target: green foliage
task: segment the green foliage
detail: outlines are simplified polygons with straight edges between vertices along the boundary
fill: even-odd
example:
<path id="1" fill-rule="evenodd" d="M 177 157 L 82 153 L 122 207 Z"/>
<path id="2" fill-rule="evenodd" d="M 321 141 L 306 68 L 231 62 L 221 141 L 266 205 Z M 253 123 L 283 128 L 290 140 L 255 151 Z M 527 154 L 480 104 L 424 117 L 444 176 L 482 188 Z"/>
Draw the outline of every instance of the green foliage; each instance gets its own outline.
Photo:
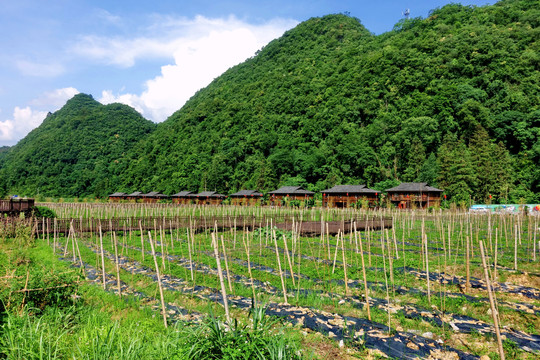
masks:
<path id="1" fill-rule="evenodd" d="M 309 19 L 267 45 L 252 58 L 230 69 L 192 97 L 184 106 L 156 128 L 133 111 L 119 105 L 101 106 L 85 95 L 75 97 L 0 159 L 0 193 L 11 192 L 71 196 L 102 196 L 114 191 L 160 191 L 171 194 L 183 190 L 196 191 L 206 189 L 226 193 L 232 189 L 253 188 L 265 191 L 287 184 L 300 184 L 316 192 L 337 184 L 356 183 L 371 186 L 389 181 L 426 181 L 445 190 L 451 201 L 485 201 L 486 194 L 492 194 L 499 201 L 515 201 L 517 197 L 538 201 L 540 174 L 537 164 L 540 159 L 540 127 L 538 53 L 538 22 L 540 11 L 533 0 L 503 0 L 491 6 L 476 7 L 452 4 L 433 10 L 427 19 L 416 18 L 400 21 L 392 31 L 375 37 L 355 19 L 341 14 Z M 488 168 L 485 174 L 476 169 L 479 164 Z"/>
<path id="2" fill-rule="evenodd" d="M 57 217 L 55 212 L 51 209 L 44 206 L 35 206 L 32 211 L 33 211 L 33 216 L 37 217 L 38 218 L 53 218 Z"/>
<path id="3" fill-rule="evenodd" d="M 73 197 L 96 196 L 103 197 L 116 190 L 119 184 L 119 169 L 126 160 L 126 154 L 135 143 L 154 129 L 155 125 L 144 118 L 129 106 L 118 104 L 102 105 L 88 95 L 78 94 L 68 101 L 63 108 L 53 114 L 49 114 L 40 126 L 34 130 L 4 155 L 0 161 L 0 191 L 3 186 L 12 193 L 34 196 L 40 195 L 57 197 L 64 196 Z"/>
<path id="4" fill-rule="evenodd" d="M 230 324 L 225 324 L 211 313 L 202 326 L 195 329 L 186 341 L 193 344 L 185 354 L 183 358 L 190 359 L 271 359 L 275 360 L 302 359 L 292 341 L 279 335 L 274 328 L 278 324 L 278 320 L 266 316 L 264 307 L 257 307 L 250 312 L 252 322 L 248 325 L 240 324 L 236 319 Z"/>

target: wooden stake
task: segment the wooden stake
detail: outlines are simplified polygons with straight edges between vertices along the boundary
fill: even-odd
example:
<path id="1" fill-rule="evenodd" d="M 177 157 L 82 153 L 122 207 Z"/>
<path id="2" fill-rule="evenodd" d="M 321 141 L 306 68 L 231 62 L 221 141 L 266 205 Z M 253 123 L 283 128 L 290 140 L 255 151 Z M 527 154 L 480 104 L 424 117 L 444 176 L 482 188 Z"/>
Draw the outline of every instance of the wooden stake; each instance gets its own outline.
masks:
<path id="1" fill-rule="evenodd" d="M 470 287 L 470 243 L 469 236 L 466 236 L 466 281 L 465 290 L 468 294 Z"/>
<path id="2" fill-rule="evenodd" d="M 223 235 L 221 235 L 222 251 L 223 249 L 225 264 L 226 270 L 229 288 L 230 291 L 233 292 L 229 269 L 228 265 L 228 261 L 226 249 L 225 247 Z M 249 260 L 248 261 L 249 263 Z"/>
<path id="3" fill-rule="evenodd" d="M 295 285 L 295 277 L 292 264 L 290 255 L 288 249 L 287 241 L 285 236 L 283 233 L 283 237 L 284 247 L 285 253 L 288 261 L 291 277 L 293 284 L 294 287 Z"/>
<path id="4" fill-rule="evenodd" d="M 229 312 L 227 296 L 226 289 L 224 284 L 223 275 L 218 248 L 219 247 L 218 242 L 216 238 L 216 235 L 213 231 L 211 235 L 212 239 L 212 244 L 214 251 L 215 258 L 216 258 L 218 273 L 219 276 L 223 302 L 224 306 L 227 323 L 231 324 L 231 320 Z"/>
<path id="5" fill-rule="evenodd" d="M 499 325 L 498 318 L 498 313 L 496 309 L 495 304 L 493 292 L 490 281 L 485 256 L 483 241 L 480 241 L 480 248 L 485 278 L 487 291 L 488 293 L 492 315 L 493 320 L 497 338 L 499 353 L 501 360 L 505 360 L 505 357 L 502 342 Z"/>
<path id="6" fill-rule="evenodd" d="M 278 266 L 278 270 L 279 270 L 283 293 L 284 299 L 285 304 L 288 304 L 286 288 L 284 280 L 283 275 L 279 253 L 275 231 L 273 228 L 272 233 L 273 231 L 273 237 L 275 246 L 275 250 Z"/>
<path id="7" fill-rule="evenodd" d="M 343 231 L 341 234 L 341 244 L 343 263 L 344 274 L 345 288 L 345 295 L 348 296 L 349 294 L 348 282 L 347 273 L 347 264 L 345 255 L 344 242 L 343 235 Z"/>
<path id="8" fill-rule="evenodd" d="M 362 241 L 361 235 L 359 240 L 361 259 L 362 269 L 363 275 L 364 287 L 366 303 L 368 318 L 371 322 L 371 315 L 370 310 L 369 297 L 367 283 L 366 271 L 365 266 Z M 356 222 L 354 225 L 355 231 L 355 235 L 356 233 Z"/>
<path id="9" fill-rule="evenodd" d="M 148 231 L 149 240 L 151 247 L 152 254 L 156 271 L 156 274 L 158 282 L 158 286 L 160 295 L 162 310 L 163 319 L 165 328 L 168 328 L 166 313 L 163 290 L 161 280 L 158 263 L 156 257 L 154 244 L 152 238 L 151 233 L 152 232 Z"/>
<path id="10" fill-rule="evenodd" d="M 113 236 L 115 255 L 116 272 L 117 278 L 117 282 L 118 294 L 120 298 L 122 297 L 121 290 L 121 282 L 120 278 L 119 261 L 118 255 L 117 242 L 116 233 L 117 232 L 113 231 Z"/>
<path id="11" fill-rule="evenodd" d="M 106 288 L 105 271 L 104 258 L 103 241 L 102 234 L 102 229 L 100 224 L 99 228 L 100 238 L 101 260 L 102 262 L 102 273 L 103 289 L 107 289 Z"/>

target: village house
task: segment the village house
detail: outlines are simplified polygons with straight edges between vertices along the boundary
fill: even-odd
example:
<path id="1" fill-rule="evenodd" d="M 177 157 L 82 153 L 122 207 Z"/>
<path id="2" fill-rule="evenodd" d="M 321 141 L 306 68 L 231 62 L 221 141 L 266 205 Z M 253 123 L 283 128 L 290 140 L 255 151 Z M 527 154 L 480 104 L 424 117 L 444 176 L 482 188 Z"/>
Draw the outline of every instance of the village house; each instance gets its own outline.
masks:
<path id="1" fill-rule="evenodd" d="M 171 194 L 172 202 L 172 203 L 176 204 L 187 205 L 192 203 L 193 199 L 193 193 L 189 191 L 182 191 L 172 195 Z"/>
<path id="2" fill-rule="evenodd" d="M 146 194 L 142 194 L 142 201 L 145 203 L 156 203 L 162 200 L 168 199 L 168 196 L 160 193 L 156 191 L 153 191 Z"/>
<path id="3" fill-rule="evenodd" d="M 387 193 L 392 204 L 396 205 L 399 209 L 423 208 L 427 208 L 433 206 L 439 206 L 441 201 L 441 194 L 444 191 L 427 185 L 427 183 L 401 183 L 400 185 L 386 190 Z"/>
<path id="4" fill-rule="evenodd" d="M 242 190 L 228 196 L 231 198 L 231 204 L 241 206 L 253 206 L 261 203 L 263 195 L 262 193 L 256 190 Z"/>
<path id="5" fill-rule="evenodd" d="M 321 192 L 323 196 L 323 207 L 333 207 L 342 208 L 356 206 L 360 200 L 366 200 L 370 206 L 376 205 L 378 198 L 378 191 L 367 188 L 365 185 L 337 185 Z"/>
<path id="6" fill-rule="evenodd" d="M 125 199 L 131 202 L 138 202 L 143 199 L 142 198 L 143 193 L 139 191 L 136 191 L 130 194 L 126 195 Z"/>
<path id="7" fill-rule="evenodd" d="M 269 192 L 270 197 L 269 201 L 272 206 L 281 206 L 285 205 L 289 202 L 294 200 L 304 202 L 314 198 L 314 192 L 306 190 L 299 186 L 285 186 L 275 190 Z"/>
<path id="8" fill-rule="evenodd" d="M 196 204 L 201 205 L 220 205 L 227 196 L 218 193 L 214 191 L 205 191 L 200 193 L 192 195 L 191 196 L 195 201 Z"/>
<path id="9" fill-rule="evenodd" d="M 116 192 L 114 193 L 109 195 L 108 198 L 110 202 L 120 202 L 126 199 L 128 195 L 126 193 L 120 192 Z"/>

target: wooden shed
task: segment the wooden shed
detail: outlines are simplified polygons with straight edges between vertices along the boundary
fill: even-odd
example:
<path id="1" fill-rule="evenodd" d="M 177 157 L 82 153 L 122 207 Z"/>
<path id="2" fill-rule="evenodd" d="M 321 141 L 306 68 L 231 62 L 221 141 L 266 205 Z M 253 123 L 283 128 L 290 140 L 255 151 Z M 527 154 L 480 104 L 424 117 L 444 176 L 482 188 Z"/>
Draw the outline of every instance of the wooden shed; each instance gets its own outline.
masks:
<path id="1" fill-rule="evenodd" d="M 415 207 L 422 208 L 426 208 L 432 206 L 439 206 L 441 201 L 441 194 L 444 191 L 427 185 L 427 183 L 401 183 L 400 185 L 386 190 L 388 194 L 390 201 L 399 208 L 408 209 Z"/>
<path id="2" fill-rule="evenodd" d="M 142 201 L 146 203 L 156 203 L 162 200 L 168 199 L 168 195 L 165 195 L 160 193 L 156 191 L 153 191 L 142 195 Z"/>
<path id="3" fill-rule="evenodd" d="M 136 191 L 132 193 L 127 195 L 126 196 L 126 200 L 130 201 L 131 202 L 141 202 L 143 197 L 143 193 L 139 191 Z"/>
<path id="4" fill-rule="evenodd" d="M 294 200 L 304 202 L 313 198 L 314 192 L 306 190 L 299 186 L 285 186 L 275 190 L 269 192 L 270 198 L 270 204 L 274 206 L 283 206 L 286 202 Z"/>
<path id="5" fill-rule="evenodd" d="M 178 204 L 187 205 L 192 203 L 193 199 L 193 193 L 189 191 L 182 191 L 172 195 L 171 194 L 172 201 L 173 203 Z"/>
<path id="6" fill-rule="evenodd" d="M 191 195 L 197 205 L 220 205 L 226 197 L 225 195 L 217 193 L 218 192 L 212 191 L 205 191 L 197 194 Z"/>
<path id="7" fill-rule="evenodd" d="M 376 205 L 378 198 L 378 191 L 367 188 L 365 185 L 337 185 L 329 189 L 322 191 L 323 199 L 323 207 L 333 207 L 342 208 L 354 206 L 361 200 L 366 199 L 371 207 L 372 206 Z"/>
<path id="8" fill-rule="evenodd" d="M 231 198 L 231 205 L 250 206 L 260 204 L 262 199 L 263 195 L 262 193 L 256 190 L 242 190 L 238 192 L 228 196 Z"/>
<path id="9" fill-rule="evenodd" d="M 126 200 L 128 195 L 126 193 L 120 192 L 116 192 L 114 193 L 109 195 L 108 198 L 110 202 L 119 202 L 123 200 Z"/>

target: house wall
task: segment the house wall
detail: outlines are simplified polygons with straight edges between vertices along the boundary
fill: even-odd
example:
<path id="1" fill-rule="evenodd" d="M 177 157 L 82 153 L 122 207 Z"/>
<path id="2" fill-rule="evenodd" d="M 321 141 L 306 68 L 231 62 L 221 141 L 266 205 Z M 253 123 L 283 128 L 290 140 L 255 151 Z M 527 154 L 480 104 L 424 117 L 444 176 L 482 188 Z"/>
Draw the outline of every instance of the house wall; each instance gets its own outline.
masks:
<path id="1" fill-rule="evenodd" d="M 195 198 L 195 203 L 198 205 L 221 205 L 223 199 L 219 198 L 208 198 L 202 197 L 204 198 Z"/>
<path id="2" fill-rule="evenodd" d="M 186 198 L 172 198 L 172 203 L 182 205 L 187 205 L 191 204 L 192 198 L 184 197 Z"/>
<path id="3" fill-rule="evenodd" d="M 255 197 L 248 196 L 250 197 L 231 197 L 231 203 L 232 205 L 241 206 L 254 206 L 261 203 L 261 197 L 257 196 L 257 197 L 253 196 Z"/>
<path id="4" fill-rule="evenodd" d="M 413 207 L 424 208 L 431 206 L 439 206 L 441 201 L 441 193 L 422 193 L 410 192 L 408 193 L 402 192 L 398 193 L 390 193 L 390 201 L 396 205 L 399 208 L 409 209 Z"/>
<path id="5" fill-rule="evenodd" d="M 337 208 L 344 207 L 351 207 L 359 201 L 365 198 L 369 203 L 369 205 L 374 205 L 377 201 L 377 196 L 373 195 L 358 195 L 336 194 L 328 194 L 325 196 L 323 196 L 323 206 L 328 207 L 333 207 Z"/>
<path id="6" fill-rule="evenodd" d="M 307 195 L 309 196 L 303 195 L 275 195 L 270 197 L 269 201 L 271 206 L 285 206 L 281 204 L 283 203 L 283 199 L 288 198 L 288 201 L 297 200 L 301 202 L 308 200 L 313 198 L 313 195 Z"/>

